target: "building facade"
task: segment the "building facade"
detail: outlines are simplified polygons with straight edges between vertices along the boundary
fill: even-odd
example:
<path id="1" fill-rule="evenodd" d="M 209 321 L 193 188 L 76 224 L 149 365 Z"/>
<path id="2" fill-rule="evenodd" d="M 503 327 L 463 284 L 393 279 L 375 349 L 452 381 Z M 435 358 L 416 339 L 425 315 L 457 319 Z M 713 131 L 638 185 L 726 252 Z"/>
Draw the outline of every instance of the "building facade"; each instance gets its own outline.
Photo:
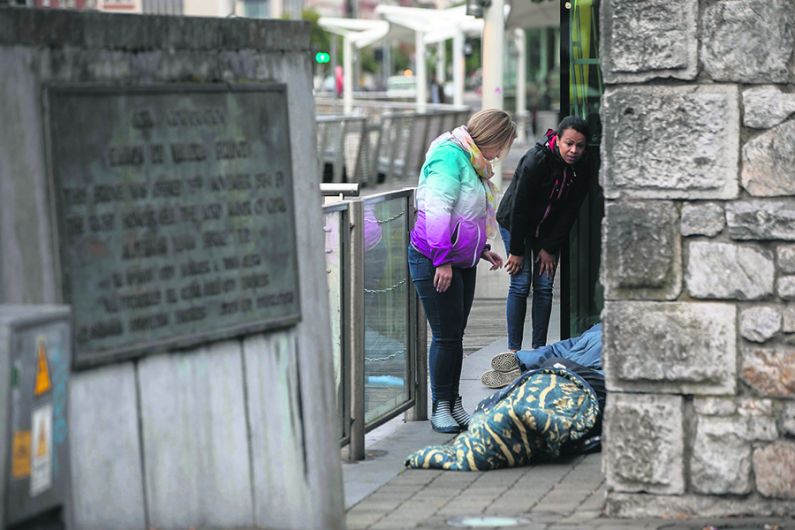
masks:
<path id="1" fill-rule="evenodd" d="M 792 0 L 645 1 L 603 0 L 601 8 L 601 61 L 606 88 L 601 111 L 603 126 L 601 179 L 606 199 L 602 238 L 602 281 L 606 299 L 603 313 L 605 357 L 609 398 L 605 421 L 605 456 L 608 515 L 626 517 L 668 517 L 795 514 L 795 249 L 795 65 L 793 61 L 795 4 Z"/>

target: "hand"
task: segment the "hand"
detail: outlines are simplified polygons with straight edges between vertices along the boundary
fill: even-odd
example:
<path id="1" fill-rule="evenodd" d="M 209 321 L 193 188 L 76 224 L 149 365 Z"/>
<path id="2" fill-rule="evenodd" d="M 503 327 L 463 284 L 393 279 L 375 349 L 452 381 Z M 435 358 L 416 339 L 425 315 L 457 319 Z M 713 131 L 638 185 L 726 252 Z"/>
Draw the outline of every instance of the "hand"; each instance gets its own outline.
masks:
<path id="1" fill-rule="evenodd" d="M 518 273 L 522 270 L 523 262 L 523 256 L 518 256 L 509 254 L 506 264 L 506 270 L 509 274 L 513 275 Z"/>
<path id="2" fill-rule="evenodd" d="M 538 254 L 537 259 L 539 263 L 539 276 L 547 273 L 550 277 L 554 277 L 556 265 L 556 263 L 553 255 L 543 249 L 541 249 Z"/>
<path id="3" fill-rule="evenodd" d="M 502 267 L 503 261 L 500 255 L 490 250 L 484 250 L 481 255 L 481 259 L 488 261 L 492 265 L 489 270 L 493 271 L 498 269 Z"/>
<path id="4" fill-rule="evenodd" d="M 434 279 L 434 286 L 439 293 L 445 292 L 450 286 L 453 274 L 451 264 L 447 263 L 436 267 Z"/>

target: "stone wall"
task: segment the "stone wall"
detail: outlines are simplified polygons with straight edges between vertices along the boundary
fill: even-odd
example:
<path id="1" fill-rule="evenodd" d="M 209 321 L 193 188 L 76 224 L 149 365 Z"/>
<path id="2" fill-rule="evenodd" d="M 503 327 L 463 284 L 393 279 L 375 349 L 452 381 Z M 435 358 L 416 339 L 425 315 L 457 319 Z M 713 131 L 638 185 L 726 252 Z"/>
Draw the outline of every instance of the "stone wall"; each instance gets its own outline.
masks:
<path id="1" fill-rule="evenodd" d="M 660 516 L 669 517 L 747 514 L 774 515 L 795 513 L 795 99 L 795 0 L 604 0 L 601 6 L 602 68 L 607 87 L 603 99 L 602 183 L 607 201 L 603 235 L 602 281 L 605 287 L 604 340 L 609 397 L 605 425 L 605 462 L 608 515 L 626 517 Z"/>
<path id="2" fill-rule="evenodd" d="M 344 508 L 330 336 L 329 319 L 324 270 L 322 219 L 318 169 L 312 155 L 316 149 L 308 23 L 266 20 L 114 15 L 96 13 L 0 8 L 0 269 L 0 304 L 61 303 L 47 172 L 42 92 L 47 83 L 72 83 L 129 86 L 279 82 L 287 85 L 293 192 L 301 207 L 295 207 L 300 287 L 301 322 L 287 330 L 249 335 L 74 373 L 70 390 L 70 430 L 75 528 L 90 530 L 158 528 L 344 528 Z"/>

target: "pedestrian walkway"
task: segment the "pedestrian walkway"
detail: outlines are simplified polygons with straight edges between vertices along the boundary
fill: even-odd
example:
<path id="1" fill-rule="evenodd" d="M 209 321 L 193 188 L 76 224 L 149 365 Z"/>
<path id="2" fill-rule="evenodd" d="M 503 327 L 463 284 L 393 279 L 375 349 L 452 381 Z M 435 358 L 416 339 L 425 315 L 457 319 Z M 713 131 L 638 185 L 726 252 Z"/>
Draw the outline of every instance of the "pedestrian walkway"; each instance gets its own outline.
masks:
<path id="1" fill-rule="evenodd" d="M 795 530 L 795 519 L 764 518 L 701 519 L 682 521 L 653 519 L 623 520 L 604 518 L 602 512 L 606 493 L 601 454 L 582 455 L 559 461 L 539 463 L 527 467 L 481 472 L 449 472 L 434 470 L 406 470 L 403 463 L 407 455 L 423 446 L 448 442 L 453 437 L 433 432 L 428 421 L 405 423 L 399 418 L 368 434 L 366 461 L 343 464 L 348 529 L 355 530 L 486 528 L 511 528 L 536 530 Z M 471 411 L 477 403 L 491 392 L 479 382 L 480 373 L 489 368 L 490 357 L 505 349 L 503 300 L 475 300 L 468 334 L 488 341 L 486 346 L 468 353 L 464 362 L 461 386 L 465 407 Z M 557 340 L 558 321 L 550 325 L 550 341 Z M 560 316 L 557 303 L 553 308 L 553 320 Z"/>
<path id="2" fill-rule="evenodd" d="M 343 468 L 348 529 L 394 529 L 513 528 L 532 530 L 788 530 L 795 530 L 795 519 L 735 518 L 723 520 L 703 519 L 681 521 L 659 520 L 620 520 L 601 517 L 606 492 L 600 453 L 518 468 L 481 472 L 447 472 L 435 470 L 406 470 L 403 465 L 407 455 L 424 446 L 449 442 L 453 437 L 433 432 L 428 421 L 406 423 L 399 417 L 367 434 L 367 459 L 356 463 L 344 463 Z M 464 341 L 464 360 L 461 389 L 465 407 L 470 411 L 492 391 L 480 384 L 480 374 L 488 369 L 491 357 L 506 349 L 504 307 L 508 278 L 504 271 L 491 272 L 481 265 L 478 271 L 476 296 Z M 560 307 L 559 281 L 556 279 L 553 312 L 549 342 L 558 340 Z M 507 187 L 507 179 L 528 147 L 515 145 L 504 164 L 506 179 L 502 188 Z M 416 185 L 416 180 L 391 182 L 363 190 L 366 195 Z M 504 254 L 501 241 L 491 240 L 492 247 Z"/>

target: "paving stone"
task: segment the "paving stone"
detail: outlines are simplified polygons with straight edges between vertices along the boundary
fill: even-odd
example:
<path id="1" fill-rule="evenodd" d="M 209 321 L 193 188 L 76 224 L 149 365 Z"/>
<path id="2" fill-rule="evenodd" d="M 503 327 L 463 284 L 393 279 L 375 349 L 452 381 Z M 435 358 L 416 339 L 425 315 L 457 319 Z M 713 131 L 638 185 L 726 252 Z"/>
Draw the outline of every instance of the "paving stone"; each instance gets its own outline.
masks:
<path id="1" fill-rule="evenodd" d="M 784 82 L 789 80 L 789 60 L 793 52 L 793 34 L 792 27 L 795 22 L 795 16 L 789 0 L 721 0 L 705 7 L 702 19 L 702 36 L 701 59 L 707 74 L 714 80 L 753 83 Z"/>

